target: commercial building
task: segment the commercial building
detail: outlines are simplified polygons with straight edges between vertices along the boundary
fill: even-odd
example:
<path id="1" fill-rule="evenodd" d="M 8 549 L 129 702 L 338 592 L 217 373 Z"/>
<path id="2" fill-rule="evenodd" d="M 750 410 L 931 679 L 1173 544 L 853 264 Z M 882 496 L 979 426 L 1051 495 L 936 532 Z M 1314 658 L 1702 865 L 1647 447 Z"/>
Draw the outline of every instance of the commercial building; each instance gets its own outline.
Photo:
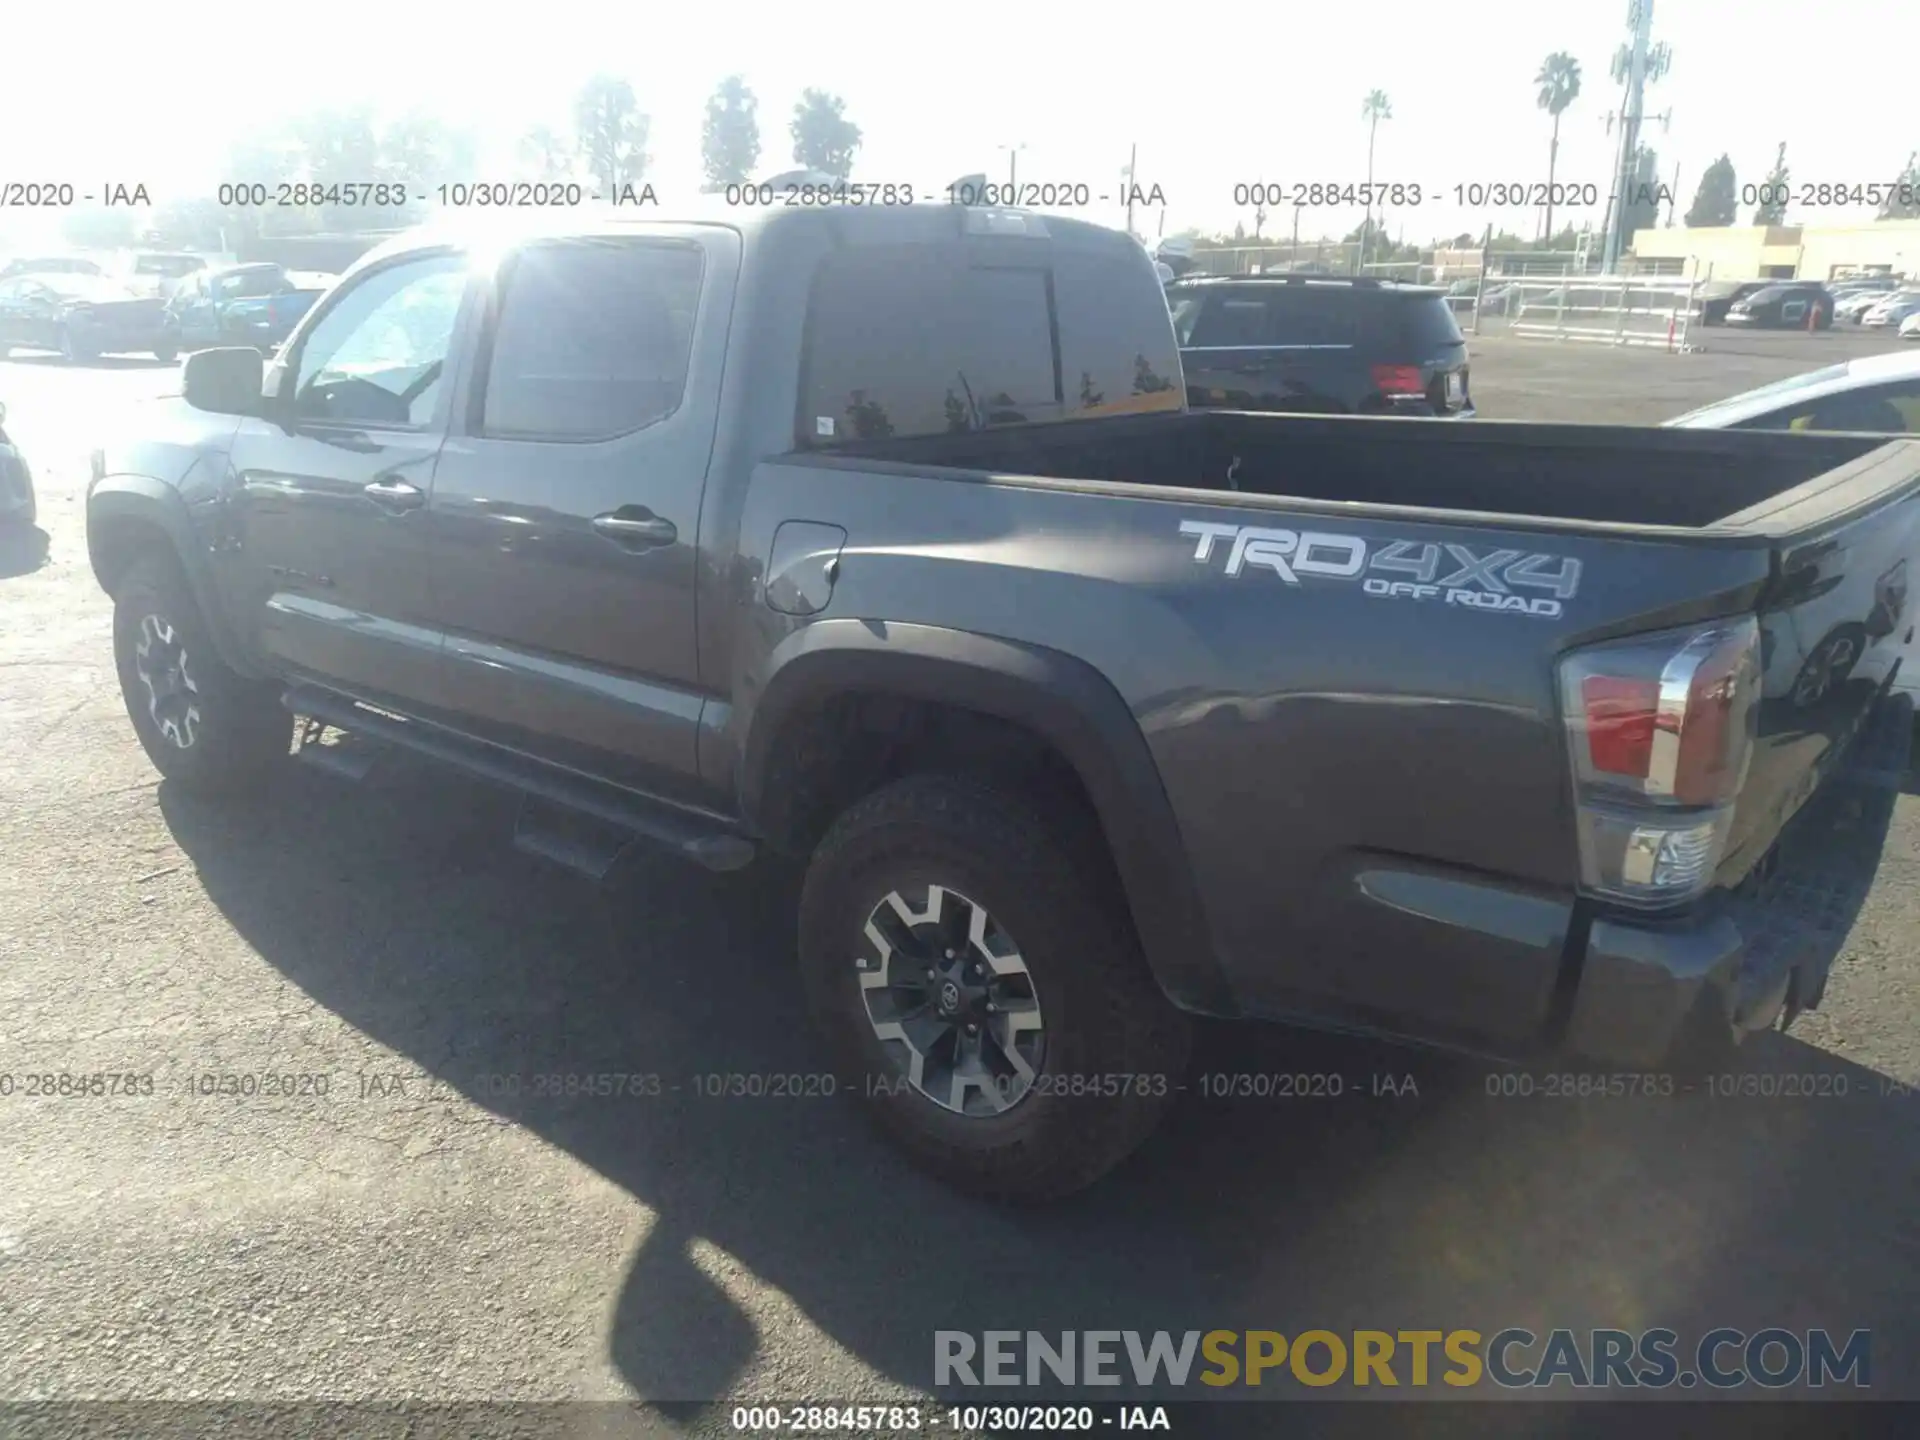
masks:
<path id="1" fill-rule="evenodd" d="M 1743 226 L 1648 228 L 1635 231 L 1630 253 L 1640 262 L 1679 262 L 1701 278 L 1738 280 L 1764 278 L 1829 280 L 1850 272 L 1887 273 L 1920 278 L 1920 220 L 1892 220 L 1828 226 Z"/>

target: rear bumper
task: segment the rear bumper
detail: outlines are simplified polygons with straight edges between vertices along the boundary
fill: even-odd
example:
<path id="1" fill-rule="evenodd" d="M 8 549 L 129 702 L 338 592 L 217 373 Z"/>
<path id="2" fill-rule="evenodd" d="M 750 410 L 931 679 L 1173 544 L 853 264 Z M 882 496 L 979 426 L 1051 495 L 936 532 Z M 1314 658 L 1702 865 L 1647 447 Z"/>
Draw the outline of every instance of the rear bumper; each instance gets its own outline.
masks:
<path id="1" fill-rule="evenodd" d="M 1361 856 L 1339 886 L 1347 898 L 1332 932 L 1355 956 L 1348 972 L 1371 976 L 1375 999 L 1350 986 L 1351 1003 L 1331 1012 L 1324 1001 L 1243 1003 L 1245 1012 L 1328 1023 L 1519 1060 L 1566 1055 L 1626 1068 L 1655 1069 L 1820 1002 L 1829 971 L 1873 882 L 1908 761 L 1915 701 L 1899 692 L 1884 698 L 1837 769 L 1785 829 L 1758 875 L 1736 892 L 1720 891 L 1676 916 L 1591 915 L 1569 895 L 1517 887 L 1486 876 L 1389 856 Z"/>
<path id="2" fill-rule="evenodd" d="M 1912 702 L 1898 695 L 1883 702 L 1845 761 L 1783 833 L 1762 873 L 1736 892 L 1720 894 L 1686 915 L 1668 920 L 1594 919 L 1563 1040 L 1568 1051 L 1612 1063 L 1657 1066 L 1697 1039 L 1715 1039 L 1768 1027 L 1785 1012 L 1818 1006 L 1832 966 L 1875 876 L 1912 743 Z"/>

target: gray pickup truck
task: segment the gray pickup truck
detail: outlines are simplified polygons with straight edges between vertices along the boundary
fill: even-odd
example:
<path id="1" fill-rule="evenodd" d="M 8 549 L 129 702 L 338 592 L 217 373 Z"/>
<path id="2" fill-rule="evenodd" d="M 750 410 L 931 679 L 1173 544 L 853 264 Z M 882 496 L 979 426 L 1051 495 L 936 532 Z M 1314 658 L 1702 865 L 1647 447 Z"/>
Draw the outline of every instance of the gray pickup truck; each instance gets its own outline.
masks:
<path id="1" fill-rule="evenodd" d="M 466 248 L 457 235 L 412 235 L 364 257 L 305 319 L 270 366 L 252 349 L 202 352 L 137 440 L 96 452 L 87 509 L 91 565 L 115 604 L 114 651 L 133 727 L 169 784 L 239 791 L 291 756 L 358 779 L 398 747 L 519 791 L 518 843 L 597 876 L 636 838 L 723 870 L 771 849 L 806 860 L 798 958 L 830 1061 L 892 1139 L 953 1184 L 1011 1199 L 1060 1195 L 1092 1181 L 1142 1141 L 1182 1085 L 1193 1015 L 1260 1017 L 1383 1034 L 1518 1060 L 1574 1055 L 1649 1071 L 1811 1007 L 1877 861 L 1911 733 L 1907 702 L 1887 695 L 1910 631 L 1906 566 L 1920 541 L 1920 444 L 1859 437 L 1186 412 L 1176 336 L 1150 259 L 1122 233 L 1019 211 L 927 205 L 720 215 L 678 223 L 580 222 Z"/>

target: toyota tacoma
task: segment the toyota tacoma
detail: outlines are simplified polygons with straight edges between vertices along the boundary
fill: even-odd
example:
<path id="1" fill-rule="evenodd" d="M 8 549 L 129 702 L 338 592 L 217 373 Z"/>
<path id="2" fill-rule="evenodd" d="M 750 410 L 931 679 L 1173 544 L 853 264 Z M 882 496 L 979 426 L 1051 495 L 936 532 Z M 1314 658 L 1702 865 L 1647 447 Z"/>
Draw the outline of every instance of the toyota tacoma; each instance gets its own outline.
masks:
<path id="1" fill-rule="evenodd" d="M 1875 437 L 1188 412 L 1176 334 L 1150 258 L 1127 235 L 1070 219 L 979 207 L 920 205 L 548 224 L 513 237 L 421 231 L 361 258 L 268 362 L 248 347 L 192 356 L 181 396 L 94 457 L 86 524 L 93 571 L 114 602 L 113 650 L 134 731 L 169 784 L 244 794 L 269 767 L 302 761 L 361 780 L 396 750 L 428 756 L 521 794 L 516 843 L 596 876 L 636 840 L 723 871 L 776 851 L 805 861 L 797 956 L 827 1055 L 883 1129 L 921 1163 L 973 1192 L 1032 1199 L 1079 1189 L 1135 1148 L 1179 1091 L 1194 1016 L 1253 1017 L 1394 1036 L 1512 1060 L 1572 1056 L 1653 1069 L 1817 1005 L 1833 951 L 1874 872 L 1911 735 L 1908 701 L 1888 694 L 1910 626 L 1905 567 L 1920 540 L 1920 445 Z M 1848 664 L 1804 685 L 1806 634 L 1854 620 Z"/>

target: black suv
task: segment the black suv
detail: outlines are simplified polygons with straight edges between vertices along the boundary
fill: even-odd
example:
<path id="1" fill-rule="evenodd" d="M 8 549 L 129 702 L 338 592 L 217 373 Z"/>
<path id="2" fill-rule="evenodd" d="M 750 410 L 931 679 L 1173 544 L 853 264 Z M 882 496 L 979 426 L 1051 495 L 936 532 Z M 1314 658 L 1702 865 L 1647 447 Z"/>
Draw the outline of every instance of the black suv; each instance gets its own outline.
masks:
<path id="1" fill-rule="evenodd" d="M 1291 275 L 1282 276 L 1186 278 L 1166 287 L 1185 370 L 1189 405 L 1197 408 L 1467 418 L 1474 414 L 1468 387 L 1467 346 L 1444 293 L 1438 289 L 1365 279 Z"/>
<path id="2" fill-rule="evenodd" d="M 1728 325 L 1764 328 L 1807 328 L 1810 322 L 1814 328 L 1826 329 L 1832 326 L 1835 307 L 1834 297 L 1823 285 L 1809 282 L 1780 282 L 1758 289 L 1729 306 L 1725 319 Z"/>

